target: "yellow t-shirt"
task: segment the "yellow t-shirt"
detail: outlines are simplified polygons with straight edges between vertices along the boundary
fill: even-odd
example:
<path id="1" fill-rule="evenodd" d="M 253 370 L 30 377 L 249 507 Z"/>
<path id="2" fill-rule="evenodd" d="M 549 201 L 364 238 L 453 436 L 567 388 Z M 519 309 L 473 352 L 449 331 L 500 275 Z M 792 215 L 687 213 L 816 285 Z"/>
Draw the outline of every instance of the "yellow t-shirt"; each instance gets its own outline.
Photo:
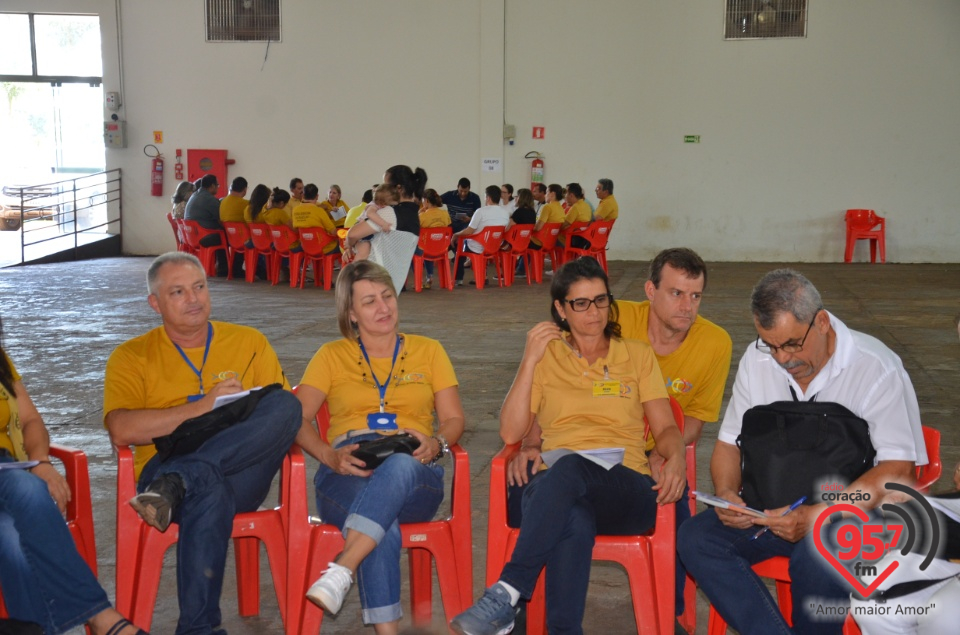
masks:
<path id="1" fill-rule="evenodd" d="M 254 222 L 254 215 L 249 204 L 247 204 L 244 209 L 243 214 L 243 221 L 249 224 L 250 223 Z M 266 209 L 265 205 L 257 214 L 261 213 Z"/>
<path id="2" fill-rule="evenodd" d="M 714 422 L 718 420 L 725 386 L 730 367 L 732 348 L 731 338 L 724 329 L 698 315 L 682 344 L 667 356 L 656 356 L 662 372 L 667 393 L 678 401 L 685 414 L 705 422 Z M 650 302 L 617 301 L 622 337 L 636 339 L 649 344 L 648 327 Z M 650 437 L 647 450 L 656 446 Z"/>
<path id="3" fill-rule="evenodd" d="M 597 220 L 612 221 L 618 219 L 618 204 L 614 196 L 612 194 L 600 201 L 594 213 L 594 219 Z"/>
<path id="4" fill-rule="evenodd" d="M 257 215 L 255 223 L 265 223 L 269 225 L 282 225 L 291 226 L 291 218 L 290 214 L 286 208 L 265 208 Z"/>
<path id="5" fill-rule="evenodd" d="M 230 194 L 220 201 L 220 222 L 244 222 L 245 210 L 248 206 L 249 201 L 238 195 Z"/>
<path id="6" fill-rule="evenodd" d="M 433 207 L 419 214 L 420 228 L 446 227 L 451 225 L 451 221 L 449 213 L 445 209 Z"/>
<path id="7" fill-rule="evenodd" d="M 0 449 L 4 449 L 14 456 L 14 451 L 13 444 L 8 432 L 8 428 L 10 421 L 11 412 L 7 399 L 0 397 Z M 9 357 L 5 352 L 3 354 L 12 371 L 12 378 L 14 383 L 22 379 Z"/>
<path id="8" fill-rule="evenodd" d="M 293 228 L 308 227 L 321 227 L 328 233 L 335 234 L 336 228 L 328 212 L 318 205 L 314 203 L 303 203 L 294 208 L 292 215 L 292 220 Z"/>
<path id="9" fill-rule="evenodd" d="M 397 423 L 400 428 L 412 428 L 431 436 L 434 429 L 434 393 L 458 385 L 452 364 L 439 341 L 417 335 L 401 335 L 404 339 L 393 373 L 390 373 L 392 357 L 371 359 L 373 372 L 381 383 L 390 375 L 385 397 L 386 411 L 397 414 Z M 349 431 L 367 428 L 367 414 L 379 412 L 379 392 L 371 378 L 371 372 L 356 342 L 344 338 L 323 345 L 309 363 L 300 385 L 309 385 L 326 394 L 326 401 L 330 409 L 331 423 L 327 437 L 329 442 Z"/>
<path id="10" fill-rule="evenodd" d="M 542 227 L 547 224 L 558 223 L 562 224 L 565 218 L 565 214 L 562 206 L 558 201 L 553 201 L 542 206 L 538 215 L 537 224 Z M 539 246 L 542 242 L 533 237 L 530 241 Z"/>
<path id="11" fill-rule="evenodd" d="M 200 394 L 200 378 L 182 357 L 162 326 L 118 346 L 107 360 L 104 396 L 104 417 L 114 410 L 162 409 L 185 404 L 188 396 Z M 209 392 L 213 385 L 228 378 L 239 378 L 245 389 L 282 382 L 286 390 L 290 388 L 274 351 L 264 335 L 252 327 L 212 321 L 213 334 L 207 359 L 203 364 L 204 346 L 183 350 L 195 367 L 201 369 L 204 392 Z M 135 447 L 135 469 L 137 478 L 143 466 L 156 452 L 153 444 Z"/>
<path id="12" fill-rule="evenodd" d="M 336 207 L 327 200 L 322 201 L 319 205 L 330 214 L 334 209 L 342 207 L 345 210 L 349 210 L 352 208 L 342 199 L 340 199 L 336 206 Z M 333 221 L 337 227 L 344 227 L 346 218 L 345 216 Z"/>
<path id="13" fill-rule="evenodd" d="M 343 227 L 349 230 L 354 225 L 355 225 L 360 216 L 366 208 L 367 203 L 361 202 L 362 203 L 354 207 L 350 208 L 344 220 Z"/>
<path id="14" fill-rule="evenodd" d="M 571 224 L 577 222 L 590 222 L 592 219 L 591 209 L 585 200 L 581 199 L 567 210 L 564 221 Z"/>
<path id="15" fill-rule="evenodd" d="M 644 448 L 643 402 L 667 397 L 659 367 L 650 345 L 638 341 L 612 338 L 607 356 L 590 365 L 562 341 L 551 341 L 544 356 L 535 368 L 531 397 L 531 412 L 537 415 L 542 430 L 543 452 L 558 449 L 582 450 L 615 447 L 625 449 L 624 466 L 644 474 L 650 474 Z M 611 396 L 594 396 L 596 387 L 607 378 L 619 382 L 619 394 Z"/>

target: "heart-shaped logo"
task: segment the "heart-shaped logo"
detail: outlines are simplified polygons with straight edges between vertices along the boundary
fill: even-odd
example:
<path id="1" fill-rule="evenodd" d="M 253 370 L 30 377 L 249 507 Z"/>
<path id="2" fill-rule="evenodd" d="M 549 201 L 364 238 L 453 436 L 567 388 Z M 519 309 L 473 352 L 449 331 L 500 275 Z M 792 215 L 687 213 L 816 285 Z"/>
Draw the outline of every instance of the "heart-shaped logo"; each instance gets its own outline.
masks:
<path id="1" fill-rule="evenodd" d="M 864 586 L 862 582 L 851 573 L 823 543 L 821 530 L 824 523 L 832 515 L 838 512 L 848 512 L 865 522 L 870 519 L 865 512 L 856 506 L 848 504 L 838 504 L 829 507 L 817 517 L 814 528 L 814 539 L 815 545 L 820 554 L 824 557 L 863 598 L 868 598 L 879 586 L 889 576 L 898 568 L 899 562 L 893 561 L 879 574 L 869 586 Z"/>

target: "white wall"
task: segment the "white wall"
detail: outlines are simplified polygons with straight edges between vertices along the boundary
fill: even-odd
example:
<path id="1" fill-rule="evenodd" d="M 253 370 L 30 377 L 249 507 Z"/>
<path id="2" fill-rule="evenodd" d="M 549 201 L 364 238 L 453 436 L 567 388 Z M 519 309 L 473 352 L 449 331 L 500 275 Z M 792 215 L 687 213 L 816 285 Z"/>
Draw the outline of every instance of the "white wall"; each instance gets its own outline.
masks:
<path id="1" fill-rule="evenodd" d="M 663 247 L 685 243 L 710 260 L 838 261 L 843 253 L 842 212 L 849 207 L 873 207 L 888 218 L 888 261 L 957 261 L 960 191 L 960 4 L 952 0 L 848 0 L 838 3 L 811 2 L 807 39 L 728 42 L 722 41 L 722 0 L 599 0 L 589 3 L 568 0 L 370 0 L 347 2 L 284 0 L 282 43 L 264 44 L 208 44 L 203 41 L 203 3 L 197 0 L 122 1 L 123 84 L 129 148 L 107 153 L 108 166 L 124 169 L 124 246 L 131 253 L 157 253 L 173 245 L 164 217 L 175 182 L 168 163 L 164 199 L 147 196 L 149 163 L 141 151 L 156 129 L 165 131 L 164 153 L 171 161 L 176 148 L 223 147 L 237 160 L 230 174 L 281 187 L 295 174 L 322 187 L 337 181 L 350 204 L 394 162 L 425 167 L 431 186 L 442 192 L 467 175 L 476 188 L 506 180 L 519 187 L 528 180 L 527 150 L 545 153 L 547 182 L 579 182 L 591 193 L 598 177 L 613 178 L 622 212 L 612 237 L 611 258 L 646 259 Z M 119 90 L 113 0 L 5 0 L 3 9 L 101 12 L 104 32 L 105 90 Z M 503 157 L 503 174 L 482 176 L 479 164 L 484 157 Z M 518 139 L 512 148 L 500 139 L 503 120 L 517 127 Z M 534 124 L 547 127 L 545 140 L 530 139 Z M 685 134 L 701 134 L 701 144 L 682 144 Z"/>

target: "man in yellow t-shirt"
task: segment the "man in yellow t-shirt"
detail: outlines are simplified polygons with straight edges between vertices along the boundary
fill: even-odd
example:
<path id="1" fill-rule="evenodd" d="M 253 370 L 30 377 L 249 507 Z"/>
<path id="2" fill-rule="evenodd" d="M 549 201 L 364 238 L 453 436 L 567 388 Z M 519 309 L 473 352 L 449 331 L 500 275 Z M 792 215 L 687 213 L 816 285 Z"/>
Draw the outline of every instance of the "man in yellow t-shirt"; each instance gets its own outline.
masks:
<path id="1" fill-rule="evenodd" d="M 148 271 L 149 305 L 162 317 L 162 325 L 117 347 L 107 361 L 104 400 L 104 423 L 115 446 L 135 445 L 139 495 L 129 502 L 147 523 L 164 532 L 172 520 L 179 523 L 178 570 L 179 630 L 188 627 L 212 633 L 220 628 L 219 598 L 227 549 L 236 513 L 256 511 L 264 499 L 301 425 L 301 407 L 290 391 L 276 355 L 265 336 L 250 327 L 210 321 L 210 299 L 206 278 L 198 260 L 189 254 L 173 252 L 155 258 Z M 155 452 L 152 439 L 170 434 L 186 420 L 211 412 L 218 398 L 277 383 L 283 386 L 265 394 L 247 418 L 233 424 L 192 452 L 162 459 Z"/>
<path id="2" fill-rule="evenodd" d="M 226 222 L 244 222 L 244 211 L 249 202 L 244 197 L 246 193 L 248 185 L 247 180 L 243 177 L 237 177 L 232 181 L 229 194 L 220 201 L 219 215 L 221 223 Z"/>
<path id="3" fill-rule="evenodd" d="M 732 341 L 726 331 L 698 314 L 700 303 L 707 279 L 706 265 L 696 253 L 686 248 L 670 248 L 659 253 L 652 261 L 645 289 L 648 300 L 643 302 L 617 301 L 622 338 L 641 340 L 651 346 L 659 363 L 668 395 L 676 399 L 684 411 L 684 445 L 697 444 L 704 422 L 714 422 L 718 420 L 732 355 Z M 540 430 L 535 424 L 521 445 L 525 448 L 508 467 L 508 479 L 513 483 L 525 483 L 530 472 L 524 474 L 524 465 L 536 470 L 539 466 Z M 677 616 L 684 612 L 683 586 L 685 581 L 685 570 L 677 559 Z M 656 451 L 651 437 L 646 444 L 654 479 L 658 477 L 663 460 Z M 676 506 L 678 526 L 690 517 L 686 491 Z M 519 502 L 510 501 L 511 525 L 519 526 Z"/>
<path id="4" fill-rule="evenodd" d="M 356 223 L 368 204 L 373 201 L 373 189 L 368 189 L 363 194 L 361 203 L 351 208 L 344 219 L 343 228 L 348 229 L 352 228 Z"/>
<path id="5" fill-rule="evenodd" d="M 319 190 L 315 184 L 311 183 L 304 186 L 303 197 L 303 202 L 295 207 L 292 213 L 292 225 L 295 230 L 302 228 L 321 228 L 336 239 L 336 226 L 326 210 L 318 204 Z M 329 253 L 338 248 L 338 242 L 327 243 L 324 249 L 324 253 Z"/>
<path id="6" fill-rule="evenodd" d="M 613 194 L 613 183 L 611 179 L 602 178 L 598 180 L 595 192 L 600 202 L 598 204 L 594 212 L 594 220 L 613 221 L 618 218 L 618 204 Z"/>

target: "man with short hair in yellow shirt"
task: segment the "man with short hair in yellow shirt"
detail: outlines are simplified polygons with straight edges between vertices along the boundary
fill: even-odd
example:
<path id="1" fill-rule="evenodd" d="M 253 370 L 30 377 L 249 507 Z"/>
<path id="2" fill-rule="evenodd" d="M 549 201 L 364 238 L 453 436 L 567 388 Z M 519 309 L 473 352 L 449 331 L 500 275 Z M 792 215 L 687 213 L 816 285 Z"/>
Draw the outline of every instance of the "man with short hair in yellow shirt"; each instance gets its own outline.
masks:
<path id="1" fill-rule="evenodd" d="M 704 422 L 714 422 L 718 419 L 732 354 L 732 341 L 726 330 L 697 314 L 707 280 L 706 264 L 694 251 L 687 248 L 671 248 L 661 251 L 651 262 L 645 289 L 648 300 L 641 302 L 617 300 L 622 338 L 641 340 L 652 347 L 661 370 L 668 395 L 677 400 L 684 412 L 684 445 L 697 444 Z M 508 479 L 512 485 L 525 483 L 530 473 L 540 467 L 540 429 L 535 425 L 522 444 L 523 450 L 508 467 Z M 685 570 L 677 559 L 677 595 L 676 616 L 684 612 L 683 586 L 685 581 Z M 654 478 L 658 477 L 663 458 L 658 455 L 652 437 L 646 445 Z M 690 517 L 687 490 L 676 506 L 678 526 Z M 519 502 L 510 502 L 510 523 L 519 526 Z M 531 472 L 524 472 L 524 466 L 531 467 Z"/>
<path id="2" fill-rule="evenodd" d="M 256 511 L 268 494 L 270 486 L 300 428 L 302 411 L 298 400 L 291 393 L 274 350 L 260 332 L 246 326 L 210 321 L 210 299 L 204 270 L 195 256 L 174 251 L 155 258 L 148 271 L 149 305 L 162 317 L 162 325 L 117 347 L 108 360 L 105 380 L 104 423 L 115 446 L 136 446 L 136 468 L 139 495 L 129 502 L 148 524 L 164 532 L 172 521 L 179 523 L 178 565 L 178 593 L 180 616 L 176 632 L 221 632 L 219 603 L 227 551 L 236 513 Z M 191 452 L 160 459 L 152 440 L 170 434 L 185 421 L 212 411 L 217 398 L 279 383 L 284 388 L 267 391 L 248 417 L 235 423 Z"/>
<path id="3" fill-rule="evenodd" d="M 618 204 L 613 194 L 613 184 L 612 180 L 605 178 L 600 178 L 595 189 L 599 202 L 594 212 L 594 220 L 611 221 L 615 221 L 618 217 Z"/>
<path id="4" fill-rule="evenodd" d="M 228 222 L 244 222 L 244 211 L 249 202 L 244 197 L 246 193 L 248 185 L 247 180 L 243 177 L 236 177 L 232 182 L 228 195 L 221 200 L 219 214 L 221 223 Z"/>
<path id="5" fill-rule="evenodd" d="M 295 230 L 302 228 L 321 228 L 336 239 L 336 227 L 328 212 L 317 203 L 319 195 L 319 187 L 311 182 L 305 186 L 303 192 L 303 201 L 292 210 L 292 225 Z M 327 243 L 324 249 L 324 253 L 330 253 L 339 246 L 337 242 Z M 295 246 L 300 246 L 298 241 Z"/>

